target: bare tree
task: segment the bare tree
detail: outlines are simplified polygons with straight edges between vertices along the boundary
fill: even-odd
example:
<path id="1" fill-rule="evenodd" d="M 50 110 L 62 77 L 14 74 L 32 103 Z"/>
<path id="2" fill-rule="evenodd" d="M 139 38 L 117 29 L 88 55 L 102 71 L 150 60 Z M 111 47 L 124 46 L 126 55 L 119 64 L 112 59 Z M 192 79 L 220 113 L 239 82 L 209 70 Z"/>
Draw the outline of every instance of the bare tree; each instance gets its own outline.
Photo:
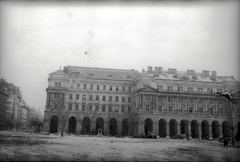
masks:
<path id="1" fill-rule="evenodd" d="M 59 109 L 58 107 L 57 113 L 59 117 L 59 122 L 61 123 L 62 127 L 61 133 L 61 137 L 63 137 L 63 133 L 65 128 L 65 126 L 68 120 L 70 112 L 65 108 L 67 107 L 60 107 Z"/>
<path id="2" fill-rule="evenodd" d="M 134 114 L 134 122 L 136 134 L 139 130 L 138 127 L 139 127 L 139 123 L 142 117 L 143 112 L 142 108 L 137 108 L 137 109 Z"/>
<path id="3" fill-rule="evenodd" d="M 90 125 L 95 115 L 96 110 L 95 108 L 93 112 L 92 108 L 92 104 L 88 104 L 87 107 L 86 111 L 83 111 L 81 112 L 83 116 L 82 125 L 83 123 L 83 129 L 82 127 L 84 135 L 87 133 L 88 128 L 90 128 Z"/>
<path id="4" fill-rule="evenodd" d="M 112 103 L 110 103 L 108 107 L 108 115 L 107 122 L 106 131 L 109 135 L 109 125 L 112 109 L 113 111 L 112 107 Z"/>

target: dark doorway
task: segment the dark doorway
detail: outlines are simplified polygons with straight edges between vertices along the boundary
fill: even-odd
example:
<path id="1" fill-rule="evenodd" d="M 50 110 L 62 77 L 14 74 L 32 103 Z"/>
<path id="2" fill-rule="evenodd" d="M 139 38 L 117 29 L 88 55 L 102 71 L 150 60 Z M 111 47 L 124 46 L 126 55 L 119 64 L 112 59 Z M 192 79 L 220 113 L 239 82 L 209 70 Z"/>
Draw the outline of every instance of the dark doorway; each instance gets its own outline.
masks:
<path id="1" fill-rule="evenodd" d="M 57 133 L 58 129 L 58 117 L 56 116 L 52 116 L 51 118 L 50 129 L 50 133 Z"/>
<path id="2" fill-rule="evenodd" d="M 162 137 L 166 137 L 166 121 L 164 119 L 160 119 L 159 122 L 159 136 Z"/>
<path id="3" fill-rule="evenodd" d="M 231 136 L 231 131 L 230 124 L 226 121 L 225 120 L 222 124 L 223 137 L 231 137 L 232 135 Z"/>
<path id="4" fill-rule="evenodd" d="M 188 132 L 188 125 L 186 120 L 181 120 L 180 125 L 180 134 L 184 134 L 187 135 L 188 134 L 187 130 Z"/>
<path id="5" fill-rule="evenodd" d="M 153 123 L 152 119 L 148 118 L 145 120 L 145 135 L 148 135 L 148 132 L 152 132 L 153 130 Z"/>
<path id="6" fill-rule="evenodd" d="M 109 130 L 109 134 L 112 136 L 116 135 L 117 131 L 117 120 L 115 118 L 111 118 L 110 121 Z"/>
<path id="7" fill-rule="evenodd" d="M 175 119 L 172 119 L 171 121 L 170 119 L 169 126 L 170 137 L 172 137 L 172 136 L 177 134 L 177 123 Z"/>
<path id="8" fill-rule="evenodd" d="M 209 137 L 209 124 L 205 119 L 204 122 L 203 120 L 201 124 L 202 134 L 202 139 L 208 139 Z"/>
<path id="9" fill-rule="evenodd" d="M 98 134 L 98 129 L 102 129 L 102 134 L 104 134 L 104 122 L 103 118 L 99 117 L 96 119 L 96 134 Z"/>
<path id="10" fill-rule="evenodd" d="M 90 134 L 90 119 L 88 117 L 84 117 L 82 121 L 82 133 L 85 134 Z"/>
<path id="11" fill-rule="evenodd" d="M 76 129 L 76 118 L 75 117 L 71 117 L 69 118 L 68 127 L 68 132 L 71 133 L 75 133 Z"/>
<path id="12" fill-rule="evenodd" d="M 212 124 L 212 130 L 213 138 L 219 138 L 220 134 L 219 136 L 219 123 L 217 121 L 213 121 Z"/>
<path id="13" fill-rule="evenodd" d="M 125 118 L 122 123 L 122 135 L 124 136 L 128 136 L 128 119 Z"/>
<path id="14" fill-rule="evenodd" d="M 198 126 L 198 122 L 195 120 L 194 119 L 191 123 L 191 132 L 192 138 L 198 138 L 199 136 Z"/>

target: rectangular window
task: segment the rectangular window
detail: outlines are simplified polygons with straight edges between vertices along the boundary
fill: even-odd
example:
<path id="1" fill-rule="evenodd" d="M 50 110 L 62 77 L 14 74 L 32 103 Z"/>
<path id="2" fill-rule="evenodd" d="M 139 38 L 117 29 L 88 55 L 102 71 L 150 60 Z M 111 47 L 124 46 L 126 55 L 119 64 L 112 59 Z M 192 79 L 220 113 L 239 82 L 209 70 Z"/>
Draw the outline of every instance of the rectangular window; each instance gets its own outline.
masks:
<path id="1" fill-rule="evenodd" d="M 54 93 L 54 97 L 57 98 L 59 98 L 59 94 L 58 93 Z"/>
<path id="2" fill-rule="evenodd" d="M 109 90 L 112 91 L 112 86 L 110 86 Z"/>
<path id="3" fill-rule="evenodd" d="M 214 92 L 213 91 L 213 89 L 211 88 L 207 88 L 207 92 L 210 93 Z"/>
<path id="4" fill-rule="evenodd" d="M 116 91 L 118 91 L 118 86 L 116 86 Z"/>
<path id="5" fill-rule="evenodd" d="M 181 103 L 183 103 L 183 98 L 178 98 L 178 102 Z"/>
<path id="6" fill-rule="evenodd" d="M 223 114 L 223 110 L 221 109 L 219 110 L 220 114 Z"/>
<path id="7" fill-rule="evenodd" d="M 79 110 L 79 105 L 75 105 L 75 110 Z"/>
<path id="8" fill-rule="evenodd" d="M 168 97 L 168 102 L 173 102 L 173 97 Z"/>
<path id="9" fill-rule="evenodd" d="M 84 89 L 86 89 L 86 84 L 84 84 Z"/>
<path id="10" fill-rule="evenodd" d="M 203 112 L 203 108 L 199 108 L 199 113 L 202 114 Z"/>
<path id="11" fill-rule="evenodd" d="M 116 102 L 118 102 L 118 96 L 116 96 L 115 99 Z"/>
<path id="12" fill-rule="evenodd" d="M 209 108 L 209 113 L 212 114 L 213 114 L 213 108 Z"/>
<path id="13" fill-rule="evenodd" d="M 163 102 L 163 98 L 161 96 L 157 96 L 157 100 L 160 102 Z"/>
<path id="14" fill-rule="evenodd" d="M 163 90 L 163 86 L 160 86 L 159 90 Z"/>
<path id="15" fill-rule="evenodd" d="M 146 104 L 146 111 L 149 112 L 150 110 L 150 105 Z"/>
<path id="16" fill-rule="evenodd" d="M 178 87 L 178 91 L 183 91 L 183 87 Z"/>
<path id="17" fill-rule="evenodd" d="M 99 85 L 97 85 L 97 90 L 99 90 Z"/>
<path id="18" fill-rule="evenodd" d="M 173 107 L 171 106 L 169 106 L 169 112 L 173 112 Z"/>
<path id="19" fill-rule="evenodd" d="M 112 101 L 112 96 L 109 96 L 109 101 Z"/>
<path id="20" fill-rule="evenodd" d="M 189 103 L 193 103 L 193 99 L 191 98 L 189 98 Z"/>
<path id="21" fill-rule="evenodd" d="M 105 112 L 105 106 L 102 106 L 102 112 Z"/>
<path id="22" fill-rule="evenodd" d="M 157 86 L 158 91 L 160 88 L 160 86 Z"/>
<path id="23" fill-rule="evenodd" d="M 199 100 L 199 103 L 203 104 L 204 102 L 204 101 L 201 97 Z"/>
<path id="24" fill-rule="evenodd" d="M 128 102 L 131 102 L 131 97 L 128 97 Z"/>
<path id="25" fill-rule="evenodd" d="M 54 105 L 54 109 L 58 109 L 58 102 L 55 102 Z"/>
<path id="26" fill-rule="evenodd" d="M 77 101 L 79 98 L 79 94 L 77 94 L 76 97 Z"/>
<path id="27" fill-rule="evenodd" d="M 61 87 L 61 83 L 55 83 L 55 87 Z"/>
<path id="28" fill-rule="evenodd" d="M 82 111 L 85 111 L 86 107 L 85 105 L 82 105 Z"/>
<path id="29" fill-rule="evenodd" d="M 89 111 L 92 111 L 92 105 L 89 105 Z"/>
<path id="30" fill-rule="evenodd" d="M 122 90 L 123 91 L 125 91 L 125 87 L 123 85 Z"/>
<path id="31" fill-rule="evenodd" d="M 222 91 L 222 89 L 216 89 L 218 90 L 216 91 L 221 93 Z"/>
<path id="32" fill-rule="evenodd" d="M 109 106 L 109 112 L 112 112 L 112 106 Z"/>
<path id="33" fill-rule="evenodd" d="M 96 95 L 96 101 L 99 101 L 99 95 Z"/>
<path id="34" fill-rule="evenodd" d="M 131 87 L 129 87 L 129 92 L 131 92 Z"/>
<path id="35" fill-rule="evenodd" d="M 125 110 L 124 111 L 125 107 L 123 105 L 122 107 L 122 114 Z"/>
<path id="36" fill-rule="evenodd" d="M 89 98 L 90 101 L 92 101 L 92 95 L 90 95 Z"/>
<path id="37" fill-rule="evenodd" d="M 90 90 L 93 90 L 93 85 L 90 85 Z"/>
<path id="38" fill-rule="evenodd" d="M 95 111 L 99 111 L 99 106 L 97 104 L 95 107 Z"/>
<path id="39" fill-rule="evenodd" d="M 86 101 L 86 95 L 83 95 L 82 100 L 85 101 Z"/>
<path id="40" fill-rule="evenodd" d="M 193 92 L 193 87 L 188 87 L 188 92 Z"/>
<path id="41" fill-rule="evenodd" d="M 193 113 L 193 107 L 189 107 L 189 112 L 192 113 Z"/>
<path id="42" fill-rule="evenodd" d="M 162 112 L 162 106 L 158 106 L 158 112 Z"/>
<path id="43" fill-rule="evenodd" d="M 106 85 L 103 85 L 103 90 L 106 90 Z"/>
<path id="44" fill-rule="evenodd" d="M 115 112 L 118 112 L 118 107 L 116 105 L 115 110 Z"/>
<path id="45" fill-rule="evenodd" d="M 172 86 L 168 86 L 167 89 L 169 91 L 173 91 L 173 87 Z"/>
<path id="46" fill-rule="evenodd" d="M 203 92 L 203 88 L 198 88 L 198 92 Z"/>
<path id="47" fill-rule="evenodd" d="M 70 103 L 68 107 L 70 111 L 71 109 L 72 111 L 72 105 Z"/>
<path id="48" fill-rule="evenodd" d="M 106 97 L 104 96 L 103 95 L 102 101 L 106 101 Z"/>
<path id="49" fill-rule="evenodd" d="M 72 99 L 72 94 L 69 94 L 69 99 Z"/>
<path id="50" fill-rule="evenodd" d="M 122 102 L 125 102 L 125 97 L 122 97 Z"/>
<path id="51" fill-rule="evenodd" d="M 77 84 L 77 88 L 80 88 L 80 84 Z"/>
<path id="52" fill-rule="evenodd" d="M 131 112 L 131 108 L 132 107 L 128 106 L 128 112 Z"/>

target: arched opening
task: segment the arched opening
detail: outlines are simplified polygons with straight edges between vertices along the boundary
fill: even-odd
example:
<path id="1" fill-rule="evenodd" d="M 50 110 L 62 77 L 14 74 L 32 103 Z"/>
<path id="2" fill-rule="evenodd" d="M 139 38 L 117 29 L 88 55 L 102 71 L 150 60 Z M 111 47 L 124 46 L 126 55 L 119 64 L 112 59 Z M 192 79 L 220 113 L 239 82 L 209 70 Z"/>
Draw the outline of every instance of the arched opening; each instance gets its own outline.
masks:
<path id="1" fill-rule="evenodd" d="M 203 120 L 201 124 L 202 134 L 202 139 L 208 139 L 209 135 L 209 124 L 205 119 L 204 122 Z"/>
<path id="2" fill-rule="evenodd" d="M 82 121 L 82 133 L 85 134 L 90 134 L 90 119 L 88 117 L 84 117 Z"/>
<path id="3" fill-rule="evenodd" d="M 115 118 L 111 118 L 110 121 L 109 130 L 109 134 L 113 136 L 116 135 L 117 131 L 117 120 Z"/>
<path id="4" fill-rule="evenodd" d="M 220 135 L 219 124 L 217 121 L 213 121 L 212 124 L 212 130 L 213 138 L 219 138 Z"/>
<path id="5" fill-rule="evenodd" d="M 58 117 L 57 116 L 53 116 L 51 117 L 50 128 L 50 133 L 57 133 L 58 129 Z"/>
<path id="6" fill-rule="evenodd" d="M 187 129 L 188 131 L 188 125 L 186 120 L 184 119 L 185 120 L 181 120 L 180 123 L 180 133 L 183 134 L 187 135 L 188 134 Z"/>
<path id="7" fill-rule="evenodd" d="M 69 118 L 68 127 L 68 132 L 71 133 L 75 133 L 76 129 L 76 118 L 72 116 L 72 117 Z"/>
<path id="8" fill-rule="evenodd" d="M 198 127 L 198 122 L 196 120 L 192 120 L 194 121 L 191 121 L 191 132 L 192 138 L 198 138 L 199 134 Z"/>
<path id="9" fill-rule="evenodd" d="M 240 140 L 240 121 L 238 124 L 238 128 L 237 133 L 235 137 L 236 140 Z"/>
<path id="10" fill-rule="evenodd" d="M 164 119 L 160 119 L 159 122 L 159 136 L 162 137 L 166 137 L 166 121 Z"/>
<path id="11" fill-rule="evenodd" d="M 152 132 L 153 130 L 153 123 L 152 119 L 148 118 L 145 120 L 145 135 L 148 135 L 148 132 Z"/>
<path id="12" fill-rule="evenodd" d="M 98 134 L 98 130 L 101 129 L 102 129 L 102 134 L 104 134 L 104 122 L 103 118 L 99 117 L 96 119 L 96 134 Z"/>
<path id="13" fill-rule="evenodd" d="M 226 121 L 225 120 L 222 124 L 223 137 L 231 137 L 232 135 L 231 136 L 231 131 L 230 124 Z"/>
<path id="14" fill-rule="evenodd" d="M 177 121 L 175 119 L 171 119 L 169 123 L 169 127 L 170 137 L 171 137 L 177 134 Z"/>
<path id="15" fill-rule="evenodd" d="M 122 135 L 124 136 L 128 136 L 128 119 L 125 118 L 122 122 Z"/>

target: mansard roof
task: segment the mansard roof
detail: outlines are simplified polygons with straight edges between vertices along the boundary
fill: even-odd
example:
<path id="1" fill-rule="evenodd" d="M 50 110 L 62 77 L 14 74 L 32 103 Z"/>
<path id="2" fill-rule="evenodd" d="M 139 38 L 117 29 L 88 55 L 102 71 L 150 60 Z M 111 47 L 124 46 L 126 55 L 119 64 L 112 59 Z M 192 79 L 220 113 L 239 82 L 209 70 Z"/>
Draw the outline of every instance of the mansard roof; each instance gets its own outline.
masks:
<path id="1" fill-rule="evenodd" d="M 66 75 L 66 73 L 62 70 L 60 69 L 51 73 L 49 74 L 60 75 Z"/>

